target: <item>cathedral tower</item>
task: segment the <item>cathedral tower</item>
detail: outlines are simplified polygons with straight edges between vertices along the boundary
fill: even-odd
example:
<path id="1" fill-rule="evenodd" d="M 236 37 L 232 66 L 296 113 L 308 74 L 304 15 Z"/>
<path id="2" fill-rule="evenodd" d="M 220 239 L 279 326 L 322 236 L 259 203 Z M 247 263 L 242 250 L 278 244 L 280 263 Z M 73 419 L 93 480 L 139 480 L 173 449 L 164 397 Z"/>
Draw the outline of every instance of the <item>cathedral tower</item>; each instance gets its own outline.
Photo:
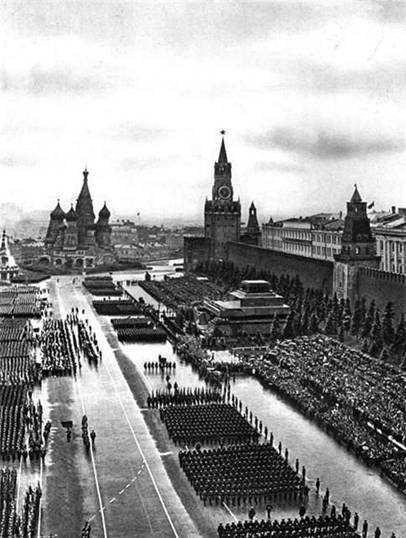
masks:
<path id="1" fill-rule="evenodd" d="M 79 246 L 87 247 L 94 245 L 95 222 L 95 216 L 91 197 L 88 184 L 88 177 L 89 173 L 86 168 L 83 172 L 83 185 L 77 200 L 76 209 L 78 234 Z"/>
<path id="2" fill-rule="evenodd" d="M 344 221 L 344 228 L 342 237 L 341 252 L 335 256 L 333 281 L 334 291 L 339 299 L 343 298 L 345 299 L 349 298 L 352 303 L 358 298 L 358 269 L 365 266 L 375 268 L 379 267 L 380 257 L 376 255 L 375 241 L 370 228 L 370 223 L 367 213 L 367 204 L 362 200 L 356 185 L 351 199 L 347 204 L 347 214 Z"/>
<path id="3" fill-rule="evenodd" d="M 224 137 L 225 131 L 221 131 L 222 137 L 221 145 L 218 160 L 214 166 L 214 183 L 212 189 L 212 200 L 206 200 L 204 214 L 205 239 L 210 239 L 210 259 L 225 259 L 226 255 L 226 243 L 232 241 L 239 241 L 240 237 L 241 206 L 239 201 L 233 201 L 233 189 L 231 179 L 231 164 L 228 160 L 225 146 Z"/>
<path id="4" fill-rule="evenodd" d="M 57 237 L 64 223 L 65 214 L 60 205 L 59 201 L 58 199 L 57 205 L 50 215 L 50 221 L 48 227 L 46 236 L 45 241 L 46 246 L 49 246 L 55 243 Z"/>
<path id="5" fill-rule="evenodd" d="M 78 246 L 78 242 L 77 215 L 72 205 L 70 209 L 67 213 L 65 219 L 66 217 L 66 222 L 67 226 L 65 231 L 64 244 L 64 250 L 75 251 Z"/>
<path id="6" fill-rule="evenodd" d="M 110 247 L 111 243 L 111 228 L 109 224 L 109 219 L 111 214 L 104 202 L 104 205 L 100 211 L 98 220 L 96 224 L 96 241 L 99 247 L 106 248 Z"/>

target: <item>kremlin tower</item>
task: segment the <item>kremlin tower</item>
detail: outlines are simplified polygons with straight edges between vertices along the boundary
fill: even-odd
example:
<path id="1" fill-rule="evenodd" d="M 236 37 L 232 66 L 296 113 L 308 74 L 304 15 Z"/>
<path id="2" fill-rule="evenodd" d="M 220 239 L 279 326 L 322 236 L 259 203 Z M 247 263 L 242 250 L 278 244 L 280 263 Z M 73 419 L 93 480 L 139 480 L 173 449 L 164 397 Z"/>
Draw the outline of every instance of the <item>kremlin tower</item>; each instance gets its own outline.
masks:
<path id="1" fill-rule="evenodd" d="M 357 185 L 355 185 L 353 194 L 350 201 L 347 204 L 347 213 L 344 222 L 344 228 L 341 243 L 341 252 L 335 256 L 333 282 L 334 291 L 337 295 L 338 299 L 348 299 L 353 303 L 358 297 L 358 272 L 360 267 L 368 267 L 379 268 L 380 257 L 376 255 L 375 245 L 376 243 L 371 231 L 369 219 L 367 213 L 367 203 L 363 202 L 358 190 Z"/>
<path id="2" fill-rule="evenodd" d="M 240 241 L 241 209 L 240 201 L 233 200 L 233 189 L 231 179 L 231 164 L 228 160 L 225 146 L 224 137 L 225 131 L 221 131 L 222 137 L 221 145 L 218 160 L 214 165 L 214 183 L 212 189 L 212 200 L 206 200 L 204 211 L 204 222 L 205 238 L 210 240 L 210 259 L 226 259 L 226 244 L 231 241 Z"/>

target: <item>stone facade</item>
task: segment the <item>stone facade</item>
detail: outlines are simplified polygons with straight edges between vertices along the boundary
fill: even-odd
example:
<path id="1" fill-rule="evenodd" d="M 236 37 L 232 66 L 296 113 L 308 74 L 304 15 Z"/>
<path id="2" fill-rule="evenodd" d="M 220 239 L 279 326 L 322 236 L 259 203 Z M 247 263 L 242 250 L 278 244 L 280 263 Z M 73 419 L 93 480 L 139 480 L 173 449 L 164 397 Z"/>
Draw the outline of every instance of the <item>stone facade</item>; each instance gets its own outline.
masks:
<path id="1" fill-rule="evenodd" d="M 373 236 L 367 212 L 367 203 L 363 202 L 356 186 L 351 199 L 347 204 L 347 214 L 343 223 L 340 214 L 336 216 L 322 213 L 307 219 L 294 219 L 293 223 L 289 220 L 282 223 L 269 223 L 262 228 L 262 247 L 258 246 L 261 241 L 255 206 L 251 204 L 247 228 L 240 233 L 240 221 L 241 209 L 239 201 L 234 201 L 231 180 L 231 165 L 228 161 L 223 138 L 218 161 L 215 165 L 215 179 L 212 192 L 212 200 L 206 200 L 204 237 L 184 237 L 184 266 L 186 271 L 193 271 L 201 263 L 223 259 L 242 269 L 250 267 L 279 275 L 299 276 L 305 288 L 318 288 L 329 294 L 336 293 L 339 299 L 348 299 L 353 303 L 357 298 L 374 299 L 381 308 L 389 301 L 393 302 L 395 311 L 398 315 L 405 310 L 406 292 L 406 277 L 379 270 L 380 258 L 376 253 L 376 242 L 383 239 Z M 390 244 L 388 258 L 398 272 L 404 271 L 404 259 L 399 254 L 406 252 L 406 246 Z M 403 220 L 400 226 L 403 233 Z"/>
<path id="2" fill-rule="evenodd" d="M 240 240 L 241 218 L 241 205 L 239 200 L 234 200 L 231 169 L 232 165 L 228 160 L 223 135 L 218 160 L 214 165 L 214 182 L 212 188 L 212 199 L 205 202 L 204 209 L 204 237 L 184 237 L 184 257 L 186 270 L 192 270 L 198 262 L 225 259 L 227 242 Z"/>
<path id="3" fill-rule="evenodd" d="M 259 271 L 267 271 L 275 274 L 279 276 L 287 274 L 293 277 L 298 274 L 305 288 L 314 288 L 321 289 L 326 293 L 330 294 L 333 286 L 333 262 L 325 260 L 318 260 L 301 256 L 279 252 L 251 245 L 234 242 L 227 245 L 227 260 L 233 263 L 238 268 L 243 270 L 248 267 L 252 267 Z"/>
<path id="4" fill-rule="evenodd" d="M 312 258 L 323 259 L 334 261 L 334 255 L 341 253 L 341 239 L 343 226 L 343 222 L 340 217 L 336 217 L 328 214 L 321 214 L 323 218 L 318 215 L 302 218 L 292 218 L 276 222 L 270 221 L 262 226 L 262 246 L 270 249 Z"/>
<path id="5" fill-rule="evenodd" d="M 88 172 L 86 168 L 83 173 L 83 183 L 75 209 L 71 206 L 70 210 L 65 214 L 58 201 L 56 208 L 50 213 L 50 220 L 45 240 L 45 255 L 41 257 L 41 263 L 48 263 L 53 265 L 71 267 L 90 267 L 103 264 L 110 264 L 115 261 L 114 252 L 111 246 L 111 228 L 109 224 L 110 212 L 105 204 L 99 213 L 97 222 L 95 222 L 95 216 L 88 184 Z"/>
<path id="6" fill-rule="evenodd" d="M 258 222 L 257 215 L 257 211 L 253 201 L 249 209 L 249 213 L 247 225 L 245 231 L 241 235 L 241 242 L 258 246 L 262 245 L 261 244 L 261 230 Z"/>
<path id="7" fill-rule="evenodd" d="M 359 268 L 366 267 L 378 268 L 380 259 L 376 254 L 375 245 L 375 240 L 372 234 L 370 226 L 370 222 L 367 215 L 367 203 L 363 202 L 356 186 L 351 200 L 347 204 L 347 213 L 344 223 L 344 229 L 341 244 L 341 252 L 335 256 L 333 287 L 333 292 L 337 294 L 338 299 L 349 299 L 352 304 L 359 297 L 358 288 L 358 278 Z"/>
<path id="8" fill-rule="evenodd" d="M 376 223 L 373 227 L 373 232 L 376 239 L 377 253 L 380 257 L 380 269 L 386 272 L 406 274 L 406 208 L 400 208 L 396 211 L 394 206 L 391 213 L 385 215 L 380 219 Z"/>
<path id="9" fill-rule="evenodd" d="M 383 311 L 389 301 L 392 303 L 394 312 L 398 316 L 402 313 L 406 314 L 406 275 L 387 272 L 369 267 L 361 267 L 358 272 L 357 283 L 357 296 L 374 299 L 377 307 Z"/>
<path id="10" fill-rule="evenodd" d="M 241 216 L 241 207 L 240 202 L 233 199 L 233 189 L 231 179 L 232 176 L 231 171 L 232 165 L 228 161 L 223 136 L 218 160 L 214 166 L 214 183 L 212 189 L 212 200 L 206 200 L 204 210 L 204 222 L 205 238 L 210 239 L 211 243 L 210 248 L 210 259 L 225 259 L 226 249 L 226 244 L 230 241 L 238 241 L 240 238 Z"/>

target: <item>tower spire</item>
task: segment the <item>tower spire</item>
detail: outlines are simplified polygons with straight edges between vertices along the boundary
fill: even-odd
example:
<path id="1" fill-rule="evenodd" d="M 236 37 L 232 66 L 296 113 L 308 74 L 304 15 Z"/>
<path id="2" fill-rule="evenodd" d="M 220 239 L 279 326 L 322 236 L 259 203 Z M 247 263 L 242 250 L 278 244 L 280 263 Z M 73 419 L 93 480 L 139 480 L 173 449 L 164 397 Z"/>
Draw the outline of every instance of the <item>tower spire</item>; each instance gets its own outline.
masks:
<path id="1" fill-rule="evenodd" d="M 215 172 L 214 176 L 215 180 L 212 190 L 213 195 L 213 199 L 220 199 L 223 201 L 232 200 L 233 194 L 231 182 L 231 164 L 228 160 L 224 140 L 225 130 L 221 130 L 222 139 L 220 149 L 218 160 L 214 166 Z"/>
<path id="2" fill-rule="evenodd" d="M 220 133 L 222 136 L 222 140 L 219 154 L 218 163 L 221 164 L 227 164 L 228 162 L 227 156 L 224 139 L 224 136 L 226 132 L 225 130 L 221 130 Z"/>
<path id="3" fill-rule="evenodd" d="M 356 182 L 354 185 L 354 191 L 351 200 L 352 203 L 358 203 L 362 202 L 362 199 L 359 193 Z"/>

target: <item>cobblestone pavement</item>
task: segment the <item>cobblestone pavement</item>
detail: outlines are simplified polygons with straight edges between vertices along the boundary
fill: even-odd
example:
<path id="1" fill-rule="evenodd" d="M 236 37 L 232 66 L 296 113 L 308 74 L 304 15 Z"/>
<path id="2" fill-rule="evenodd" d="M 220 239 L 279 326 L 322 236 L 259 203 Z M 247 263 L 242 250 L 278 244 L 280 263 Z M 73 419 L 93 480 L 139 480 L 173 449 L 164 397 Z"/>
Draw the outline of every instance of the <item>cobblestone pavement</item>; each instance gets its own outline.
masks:
<path id="1" fill-rule="evenodd" d="M 52 436 L 53 450 L 49 457 L 46 479 L 46 489 L 43 504 L 43 533 L 55 533 L 59 536 L 79 536 L 78 531 L 85 520 L 91 520 L 92 536 L 126 537 L 130 536 L 151 537 L 198 537 L 199 533 L 179 499 L 167 475 L 158 450 L 147 428 L 142 415 L 116 362 L 113 351 L 104 336 L 98 321 L 81 289 L 73 286 L 71 278 L 60 277 L 58 282 L 51 282 L 53 301 L 58 304 L 59 313 L 62 317 L 74 307 L 85 310 L 85 316 L 95 331 L 102 351 L 102 361 L 97 370 L 84 363 L 80 374 L 76 380 L 68 378 L 55 378 L 50 387 L 51 418 L 56 428 Z M 97 436 L 94 450 L 87 454 L 81 440 L 81 417 L 84 413 L 88 416 L 89 428 L 94 428 Z M 61 418 L 74 421 L 74 437 L 71 443 L 67 442 L 60 422 Z"/>
<path id="2" fill-rule="evenodd" d="M 159 353 L 177 362 L 175 378 L 180 386 L 202 386 L 202 382 L 190 366 L 180 363 L 169 344 L 119 344 L 107 318 L 96 317 L 80 287 L 72 288 L 71 279 L 60 278 L 55 290 L 55 302 L 60 303 L 62 315 L 75 305 L 85 309 L 90 323 L 95 330 L 103 352 L 103 360 L 97 371 L 84 363 L 80 378 L 75 382 L 69 378 L 52 378 L 46 388 L 53 425 L 59 425 L 62 418 L 73 418 L 77 435 L 71 444 L 66 443 L 64 431 L 59 427 L 52 430 L 53 448 L 47 459 L 43 530 L 63 536 L 76 536 L 85 519 L 90 519 L 95 536 L 189 536 L 211 536 L 218 523 L 247 517 L 246 510 L 233 507 L 204 508 L 194 495 L 176 463 L 177 448 L 169 441 L 154 413 L 144 409 L 146 388 L 162 388 L 166 381 L 159 375 L 144 375 L 143 362 L 156 359 Z M 274 433 L 276 441 L 288 447 L 291 459 L 298 457 L 306 467 L 311 484 L 319 475 L 323 489 L 328 486 L 338 507 L 344 502 L 370 522 L 370 529 L 379 524 L 385 537 L 395 530 L 398 538 L 406 536 L 406 501 L 404 497 L 316 426 L 252 378 L 237 378 L 231 389 Z M 80 419 L 83 412 L 82 400 L 91 426 L 95 428 L 97 435 L 93 466 L 83 447 L 80 435 Z M 320 499 L 311 493 L 308 513 L 317 513 L 320 508 Z M 297 509 L 281 507 L 274 512 L 274 516 L 296 516 Z M 150 468 L 153 480 L 137 445 L 136 438 Z M 104 533 L 100 507 L 102 505 L 107 535 Z M 262 506 L 257 511 L 258 517 L 264 517 L 265 511 Z M 154 480 L 166 509 L 161 502 L 153 482 Z M 95 475 L 99 485 L 99 494 L 95 485 Z M 139 293 L 146 298 L 145 293 L 139 289 Z"/>

